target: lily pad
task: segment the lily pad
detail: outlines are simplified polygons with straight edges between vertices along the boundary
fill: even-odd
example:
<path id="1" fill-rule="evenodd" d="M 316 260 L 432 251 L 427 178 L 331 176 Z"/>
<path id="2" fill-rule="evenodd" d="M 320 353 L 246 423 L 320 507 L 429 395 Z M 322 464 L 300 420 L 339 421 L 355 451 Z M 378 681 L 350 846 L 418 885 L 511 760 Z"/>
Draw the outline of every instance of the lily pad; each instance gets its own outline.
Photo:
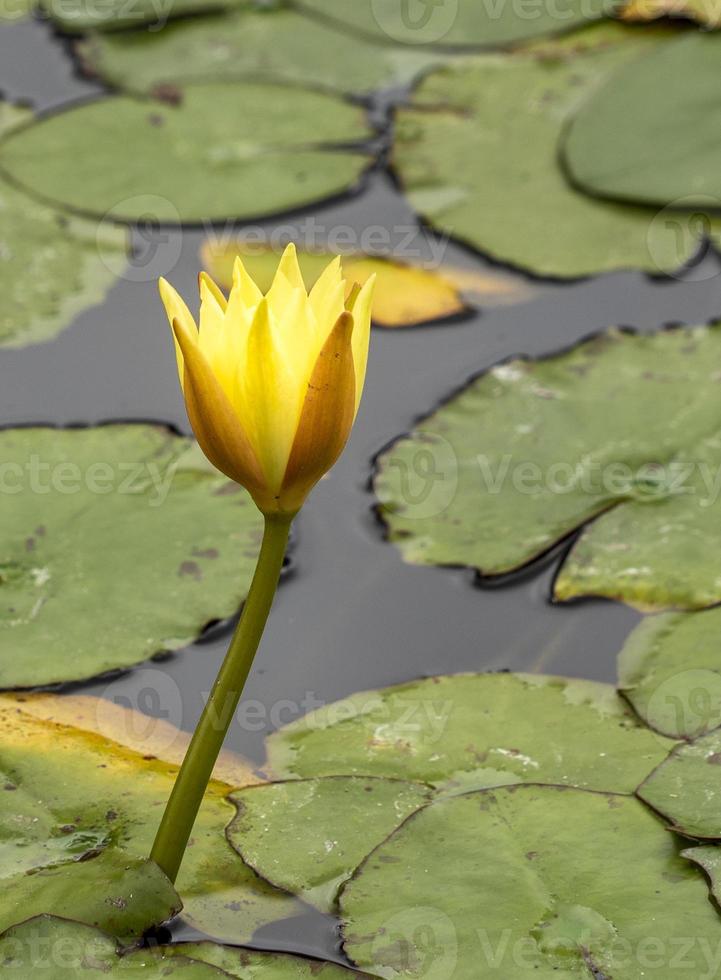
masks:
<path id="1" fill-rule="evenodd" d="M 691 838 L 721 840 L 721 808 L 718 803 L 721 798 L 721 732 L 714 731 L 690 743 L 677 746 L 665 761 L 654 770 L 637 790 L 639 796 L 669 821 L 673 829 Z"/>
<path id="2" fill-rule="evenodd" d="M 0 518 L 0 686 L 7 688 L 36 686 L 83 679 L 139 663 L 159 651 L 177 649 L 193 641 L 209 622 L 233 615 L 244 599 L 253 573 L 261 532 L 261 520 L 249 496 L 210 467 L 192 440 L 177 436 L 162 426 L 130 424 L 83 429 L 20 428 L 0 431 L 0 447 L 6 491 Z"/>
<path id="3" fill-rule="evenodd" d="M 351 289 L 353 283 L 364 284 L 372 275 L 376 276 L 373 306 L 373 320 L 376 325 L 391 328 L 410 326 L 463 313 L 467 308 L 457 289 L 446 275 L 443 267 L 435 270 L 405 264 L 391 258 L 377 257 L 355 253 L 343 257 L 343 274 Z M 246 267 L 260 288 L 265 291 L 269 288 L 278 264 L 279 255 L 274 249 L 251 250 L 237 242 L 209 241 L 204 246 L 201 255 L 202 264 L 218 282 L 229 288 L 232 284 L 232 271 L 235 257 L 240 254 Z M 308 286 L 315 282 L 333 257 L 330 253 L 299 252 L 298 257 L 305 281 Z"/>
<path id="4" fill-rule="evenodd" d="M 114 940 L 100 931 L 79 923 L 52 916 L 40 916 L 11 927 L 0 936 L 0 967 L 7 976 L 46 978 L 50 980 L 75 980 L 80 976 L 89 980 L 110 980 L 141 975 L 149 980 L 164 980 L 167 976 L 177 980 L 221 980 L 227 973 L 207 963 L 180 955 L 166 955 L 162 949 L 155 948 L 132 950 L 121 957 L 119 948 Z"/>
<path id="5" fill-rule="evenodd" d="M 211 964 L 223 970 L 232 977 L 237 977 L 241 980 L 351 980 L 364 975 L 332 963 L 279 953 L 265 953 L 242 949 L 221 946 L 206 942 L 199 943 L 185 943 L 163 948 L 166 955 L 180 955 Z"/>
<path id="6" fill-rule="evenodd" d="M 619 12 L 621 19 L 628 22 L 644 22 L 656 20 L 662 17 L 689 19 L 701 24 L 709 28 L 716 29 L 721 26 L 721 6 L 717 0 L 628 0 Z"/>
<path id="7" fill-rule="evenodd" d="M 54 913 L 69 906 L 64 897 L 66 891 L 72 896 L 73 883 L 94 883 L 96 905 L 107 890 L 106 864 L 115 865 L 121 860 L 144 861 L 150 850 L 160 817 L 177 775 L 177 765 L 158 755 L 141 754 L 102 734 L 104 701 L 96 702 L 95 723 L 81 728 L 48 720 L 63 699 L 47 697 L 44 712 L 38 698 L 0 697 L 0 846 L 0 874 L 5 898 L 11 893 L 5 888 L 23 878 L 28 903 L 33 905 L 23 917 L 16 912 L 14 921 L 42 912 Z M 259 781 L 239 759 L 233 785 L 214 779 L 206 794 L 177 883 L 186 922 L 213 937 L 234 943 L 247 942 L 258 927 L 299 913 L 305 906 L 262 881 L 240 858 L 225 839 L 225 829 L 236 811 L 225 798 L 235 786 Z M 53 871 L 58 877 L 49 901 L 45 903 L 42 877 Z M 134 730 L 150 719 L 125 713 L 125 722 Z"/>
<path id="8" fill-rule="evenodd" d="M 3 900 L 0 916 L 0 931 L 39 914 L 60 910 L 67 916 L 105 931 L 125 942 L 140 936 L 150 928 L 174 917 L 181 909 L 181 902 L 171 883 L 158 866 L 147 860 L 130 857 L 120 849 L 110 848 L 94 853 L 92 834 L 65 830 L 59 826 L 48 827 L 47 813 L 40 804 L 35 811 L 23 807 L 21 812 L 7 812 L 5 807 L 0 807 L 0 862 L 2 878 Z M 58 837 L 45 840 L 45 859 L 53 862 L 41 867 L 29 866 L 28 855 L 21 853 L 25 844 L 38 844 L 39 840 L 31 841 L 24 823 L 30 820 L 43 822 L 45 834 L 57 833 Z M 24 868 L 13 875 L 13 851 Z M 32 828 L 32 833 L 37 834 L 39 828 Z"/>
<path id="9" fill-rule="evenodd" d="M 699 252 L 705 233 L 718 240 L 719 222 L 694 220 L 690 232 L 680 235 L 673 223 L 656 219 L 656 210 L 595 200 L 571 187 L 558 163 L 560 133 L 573 114 L 608 76 L 646 51 L 655 49 L 666 35 L 654 28 L 642 32 L 617 24 L 603 24 L 560 40 L 505 54 L 482 56 L 471 63 L 451 66 L 429 74 L 415 91 L 411 105 L 398 111 L 393 164 L 412 206 L 434 226 L 497 259 L 541 276 L 570 278 L 632 268 L 655 273 L 675 271 Z M 679 211 L 678 220 L 690 221 L 695 212 Z"/>
<path id="10" fill-rule="evenodd" d="M 127 32 L 118 34 L 96 34 L 78 42 L 76 48 L 85 72 L 127 92 L 153 92 L 172 99 L 173 87 L 191 80 L 248 76 L 324 87 L 337 91 L 359 94 L 408 84 L 420 73 L 447 60 L 441 53 L 379 44 L 337 30 L 321 21 L 304 16 L 291 9 L 256 10 L 242 6 L 223 15 L 189 18 L 168 24 L 160 31 Z"/>
<path id="11" fill-rule="evenodd" d="M 715 845 L 703 845 L 689 848 L 682 852 L 682 856 L 693 862 L 705 872 L 709 880 L 711 888 L 711 894 L 717 903 L 721 902 L 721 848 Z"/>
<path id="12" fill-rule="evenodd" d="M 0 169 L 27 191 L 47 201 L 76 212 L 131 222 L 146 218 L 150 199 L 156 221 L 170 223 L 262 216 L 319 201 L 355 187 L 372 159 L 360 145 L 373 135 L 361 108 L 328 94 L 295 86 L 247 82 L 211 82 L 186 85 L 176 105 L 129 96 L 107 96 L 45 117 L 27 126 L 16 128 L 0 142 Z"/>
<path id="13" fill-rule="evenodd" d="M 56 27 L 66 33 L 80 33 L 91 30 L 107 32 L 132 29 L 145 28 L 156 32 L 164 30 L 169 20 L 179 17 L 219 11 L 242 2 L 242 0 L 39 0 L 43 11 Z"/>
<path id="14" fill-rule="evenodd" d="M 661 206 L 681 203 L 703 209 L 721 207 L 721 148 L 706 135 L 721 126 L 721 35 L 696 33 L 679 38 L 620 68 L 579 109 L 566 132 L 563 151 L 574 181 L 588 192 L 617 200 L 639 202 Z"/>
<path id="15" fill-rule="evenodd" d="M 592 594 L 621 600 L 642 609 L 701 608 L 721 601 L 721 582 L 717 570 L 721 501 L 715 485 L 720 450 L 721 413 L 711 393 L 721 378 L 716 367 L 721 355 L 721 326 L 671 329 L 647 336 L 614 330 L 596 336 L 563 353 L 537 361 L 514 360 L 495 367 L 475 379 L 379 456 L 374 484 L 382 520 L 406 561 L 416 564 L 470 566 L 486 577 L 509 573 L 535 560 L 576 531 L 582 530 L 554 583 L 554 596 L 561 601 Z"/>
<path id="16" fill-rule="evenodd" d="M 708 901 L 706 886 L 698 872 L 678 855 L 676 841 L 635 798 L 585 792 L 568 788 L 529 785 L 470 794 L 432 804 L 413 816 L 369 857 L 340 895 L 346 950 L 355 963 L 384 977 L 468 980 L 500 976 L 550 978 L 673 976 L 683 980 L 697 980 L 708 967 L 704 956 L 721 942 L 721 920 Z M 681 943 L 688 952 L 685 960 L 677 957 Z"/>
<path id="17" fill-rule="evenodd" d="M 4 23 L 13 22 L 24 19 L 30 14 L 35 5 L 34 0 L 0 0 L 0 23 Z"/>
<path id="18" fill-rule="evenodd" d="M 181 980 L 210 980 L 231 977 L 247 980 L 307 980 L 346 980 L 361 975 L 336 965 L 285 954 L 263 953 L 245 949 L 225 947 L 210 942 L 192 943 L 124 950 L 111 938 L 100 931 L 79 923 L 53 916 L 40 916 L 11 927 L 0 938 L 0 966 L 8 975 L 42 977 L 52 980 L 75 980 L 79 976 L 100 980 L 140 975 L 155 980 L 171 977 Z"/>
<path id="19" fill-rule="evenodd" d="M 429 800 L 429 787 L 399 780 L 350 776 L 332 776 L 324 778 L 271 783 L 237 791 L 230 798 L 238 808 L 238 815 L 228 829 L 227 838 L 246 863 L 275 886 L 302 897 L 327 913 L 333 910 L 338 889 L 373 848 L 382 841 L 408 816 Z"/>
<path id="20" fill-rule="evenodd" d="M 721 609 L 715 608 L 701 613 L 687 614 L 666 614 L 645 618 L 629 637 L 619 656 L 618 664 L 620 688 L 635 710 L 653 729 L 674 738 L 695 738 L 721 725 Z"/>
<path id="21" fill-rule="evenodd" d="M 616 5 L 608 0 L 593 0 L 584 3 L 579 0 L 568 0 L 560 5 L 537 5 L 532 9 L 509 3 L 493 5 L 455 0 L 427 5 L 423 2 L 398 4 L 398 0 L 335 0 L 331 5 L 325 0 L 299 0 L 299 8 L 355 33 L 387 43 L 392 41 L 421 46 L 436 45 L 458 49 L 472 49 L 501 47 L 533 38 L 564 33 L 578 26 L 603 18 Z"/>
<path id="22" fill-rule="evenodd" d="M 521 782 L 548 782 L 616 792 L 632 792 L 652 767 L 664 758 L 672 743 L 642 727 L 611 686 L 541 675 L 504 674 L 462 674 L 429 678 L 379 690 L 362 692 L 314 711 L 272 734 L 267 741 L 269 766 L 274 775 L 291 778 L 336 775 L 380 776 L 429 783 L 448 792 Z"/>
<path id="23" fill-rule="evenodd" d="M 0 288 L 4 297 L 0 314 L 0 347 L 17 347 L 50 339 L 71 323 L 77 314 L 101 302 L 115 281 L 117 268 L 123 265 L 128 242 L 126 230 L 104 226 L 101 230 L 95 223 L 63 215 L 43 204 L 30 199 L 13 185 L 0 181 L 0 211 L 3 216 L 0 238 Z M 32 120 L 30 111 L 0 101 L 0 135 Z"/>

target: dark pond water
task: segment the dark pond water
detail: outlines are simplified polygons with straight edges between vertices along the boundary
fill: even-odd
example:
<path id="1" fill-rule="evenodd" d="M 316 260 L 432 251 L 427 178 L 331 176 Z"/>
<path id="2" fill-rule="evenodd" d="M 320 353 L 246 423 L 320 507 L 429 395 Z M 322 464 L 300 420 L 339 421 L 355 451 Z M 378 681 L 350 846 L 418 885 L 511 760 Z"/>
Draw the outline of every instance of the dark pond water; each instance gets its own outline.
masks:
<path id="1" fill-rule="evenodd" d="M 292 576 L 281 588 L 246 695 L 256 703 L 251 722 L 236 722 L 231 729 L 228 746 L 261 762 L 265 732 L 316 705 L 365 688 L 377 687 L 431 673 L 507 668 L 614 681 L 616 653 L 639 617 L 621 604 L 593 601 L 558 607 L 548 602 L 554 560 L 502 587 L 479 588 L 468 572 L 417 568 L 403 563 L 373 518 L 367 484 L 373 455 L 469 375 L 515 353 L 540 354 L 562 347 L 614 323 L 649 331 L 669 322 L 701 323 L 721 314 L 721 262 L 712 254 L 684 277 L 661 282 L 630 272 L 572 284 L 535 283 L 531 302 L 491 309 L 456 322 L 399 331 L 374 330 L 365 399 L 349 447 L 331 475 L 315 490 L 298 523 Z M 55 341 L 0 356 L 0 425 L 35 422 L 92 423 L 110 419 L 158 419 L 189 432 L 177 383 L 169 336 L 154 284 L 158 275 L 167 275 L 188 298 L 194 297 L 202 232 L 198 230 L 156 234 L 151 243 L 138 238 L 139 253 L 152 261 L 139 263 L 111 292 L 105 304 L 84 314 Z M 82 685 L 81 692 L 103 696 L 192 730 L 225 651 L 228 627 L 216 629 L 192 648 L 113 679 Z M 43 23 L 31 22 L 0 27 L 0 93 L 44 110 L 101 90 L 76 76 L 68 49 Z M 392 230 L 397 241 L 417 224 L 387 174 L 379 169 L 357 196 L 284 220 L 260 224 L 269 232 L 281 225 L 302 234 L 308 216 L 327 229 L 345 225 L 359 233 L 372 224 Z M 333 923 L 316 914 L 257 935 L 258 945 L 333 956 L 336 945 Z M 483 269 L 488 264 L 458 246 L 447 245 L 443 260 Z M 422 233 L 412 243 L 429 255 L 430 245 Z"/>

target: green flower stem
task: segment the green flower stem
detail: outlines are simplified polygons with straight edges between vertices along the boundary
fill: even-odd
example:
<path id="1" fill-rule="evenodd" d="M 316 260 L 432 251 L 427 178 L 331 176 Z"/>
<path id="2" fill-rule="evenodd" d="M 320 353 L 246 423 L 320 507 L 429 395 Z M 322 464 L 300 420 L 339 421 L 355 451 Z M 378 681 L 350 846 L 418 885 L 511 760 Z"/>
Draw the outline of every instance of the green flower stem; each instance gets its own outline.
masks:
<path id="1" fill-rule="evenodd" d="M 251 587 L 232 641 L 188 749 L 161 821 L 151 853 L 151 859 L 175 882 L 207 786 L 244 688 L 268 618 L 279 579 L 286 550 L 292 517 L 287 515 L 266 516 L 262 545 Z"/>

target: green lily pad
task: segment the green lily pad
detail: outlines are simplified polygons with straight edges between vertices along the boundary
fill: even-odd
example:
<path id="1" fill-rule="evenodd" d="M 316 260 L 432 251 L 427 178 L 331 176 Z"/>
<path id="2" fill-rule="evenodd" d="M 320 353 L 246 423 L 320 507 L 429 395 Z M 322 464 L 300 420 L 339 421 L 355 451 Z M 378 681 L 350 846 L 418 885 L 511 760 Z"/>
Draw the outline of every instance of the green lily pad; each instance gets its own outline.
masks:
<path id="1" fill-rule="evenodd" d="M 396 0 L 333 0 L 332 5 L 325 0 L 299 0 L 300 8 L 340 26 L 352 33 L 363 35 L 387 43 L 391 41 L 420 46 L 436 45 L 461 49 L 471 49 L 500 47 L 534 38 L 564 33 L 575 27 L 603 18 L 616 5 L 606 0 L 592 0 L 588 4 L 576 0 L 568 0 L 559 7 L 548 5 L 535 6 L 530 17 L 528 9 L 515 4 L 493 5 L 455 0 L 432 3 L 400 3 Z"/>
<path id="2" fill-rule="evenodd" d="M 226 947 L 206 942 L 199 943 L 184 943 L 164 948 L 166 955 L 180 955 L 211 964 L 223 970 L 232 977 L 237 977 L 241 980 L 349 980 L 363 975 L 332 963 L 285 954 L 256 952 L 251 950 Z"/>
<path id="3" fill-rule="evenodd" d="M 69 833 L 62 840 L 63 830 L 55 827 L 61 838 L 46 840 L 46 858 L 55 862 L 42 867 L 30 867 L 15 874 L 9 873 L 15 861 L 28 865 L 21 852 L 27 839 L 33 850 L 37 849 L 38 839 L 30 836 L 27 826 L 23 830 L 22 824 L 30 819 L 30 808 L 8 813 L 5 806 L 0 806 L 0 874 L 2 878 L 3 901 L 0 913 L 0 931 L 36 915 L 61 910 L 64 915 L 103 930 L 126 942 L 138 937 L 150 928 L 172 918 L 181 908 L 181 902 L 171 883 L 157 865 L 147 860 L 130 856 L 117 848 L 108 848 L 95 854 L 91 846 L 92 835 Z M 48 823 L 49 814 L 38 804 L 40 816 L 35 819 Z M 60 853 L 63 843 L 66 849 L 64 855 Z M 39 832 L 32 828 L 33 836 Z M 0 749 L 0 761 L 4 754 Z"/>
<path id="4" fill-rule="evenodd" d="M 242 75 L 319 86 L 350 93 L 367 93 L 373 90 L 409 84 L 419 73 L 448 59 L 437 52 L 376 44 L 357 36 L 338 31 L 318 20 L 304 16 L 289 8 L 262 12 L 249 8 L 239 8 L 224 15 L 192 18 L 174 22 L 155 32 L 128 32 L 114 35 L 96 34 L 78 42 L 76 48 L 86 73 L 128 92 L 154 92 L 167 98 L 173 98 L 174 87 L 193 79 L 225 78 Z"/>
<path id="5" fill-rule="evenodd" d="M 274 885 L 302 897 L 327 913 L 333 910 L 338 889 L 372 849 L 389 835 L 409 815 L 429 800 L 429 787 L 399 780 L 350 776 L 332 776 L 324 778 L 269 783 L 235 792 L 230 798 L 238 808 L 238 815 L 227 831 L 228 839 L 246 863 Z"/>
<path id="6" fill-rule="evenodd" d="M 0 315 L 0 347 L 17 347 L 50 339 L 71 323 L 77 314 L 101 302 L 116 279 L 117 270 L 123 266 L 128 242 L 125 230 L 108 226 L 99 229 L 96 223 L 77 218 L 70 219 L 45 205 L 30 199 L 11 184 L 0 181 L 0 212 L 3 216 L 0 234 L 0 289 L 4 298 Z M 32 120 L 30 111 L 0 101 L 0 135 Z"/>
<path id="7" fill-rule="evenodd" d="M 721 941 L 721 919 L 708 901 L 706 885 L 695 868 L 678 856 L 675 838 L 635 798 L 585 792 L 566 788 L 530 785 L 469 794 L 432 804 L 413 816 L 372 854 L 341 893 L 345 948 L 355 963 L 383 977 L 468 980 L 496 977 L 581 980 L 590 977 L 623 980 L 652 976 L 699 980 Z"/>
<path id="8" fill-rule="evenodd" d="M 721 147 L 706 135 L 721 126 L 721 35 L 695 33 L 653 50 L 612 74 L 601 88 L 581 106 L 564 136 L 564 158 L 576 183 L 590 193 L 609 198 L 658 205 L 721 207 Z"/>
<path id="9" fill-rule="evenodd" d="M 40 913 L 55 913 L 60 909 L 79 919 L 87 901 L 88 914 L 117 934 L 112 915 L 121 920 L 135 908 L 129 901 L 127 911 L 102 904 L 108 892 L 109 871 L 126 862 L 144 862 L 150 850 L 155 832 L 178 771 L 177 763 L 164 760 L 160 742 L 169 743 L 167 722 L 159 722 L 161 738 L 152 739 L 152 719 L 125 711 L 122 726 L 130 731 L 146 729 L 146 753 L 129 748 L 104 733 L 107 718 L 102 700 L 88 711 L 95 728 L 51 721 L 54 703 L 62 718 L 62 698 L 28 699 L 5 697 L 0 698 L 0 879 L 3 889 L 3 926 Z M 233 785 L 215 778 L 206 793 L 176 886 L 183 905 L 183 919 L 214 938 L 236 943 L 248 942 L 258 927 L 300 913 L 305 906 L 261 880 L 240 858 L 227 842 L 224 833 L 236 810 L 225 798 L 232 789 L 255 779 L 241 766 L 237 766 Z M 121 887 L 133 880 L 113 871 Z M 8 902 L 22 889 L 21 901 Z"/>
<path id="10" fill-rule="evenodd" d="M 6 23 L 13 22 L 24 19 L 30 14 L 35 5 L 34 0 L 0 0 L 0 23 Z"/>
<path id="11" fill-rule="evenodd" d="M 433 677 L 375 691 L 362 692 L 314 711 L 272 734 L 267 741 L 269 767 L 275 775 L 290 778 L 335 775 L 381 776 L 433 784 L 447 792 L 529 781 L 555 783 L 616 792 L 632 792 L 646 773 L 665 756 L 672 743 L 642 727 L 611 686 L 591 682 L 533 675 L 503 674 L 463 674 Z"/>
<path id="12" fill-rule="evenodd" d="M 616 24 L 603 24 L 560 40 L 502 55 L 489 55 L 429 74 L 415 91 L 411 105 L 398 111 L 393 164 L 412 206 L 435 227 L 495 258 L 538 275 L 570 278 L 632 268 L 656 273 L 674 271 L 689 261 L 699 250 L 705 233 L 718 240 L 719 222 L 698 222 L 694 212 L 679 211 L 675 225 L 645 208 L 593 200 L 570 185 L 557 161 L 560 134 L 574 112 L 612 72 L 659 44 L 666 35 L 655 28 L 642 31 Z"/>
<path id="13" fill-rule="evenodd" d="M 709 879 L 711 894 L 718 904 L 721 900 L 721 848 L 715 845 L 703 845 L 689 848 L 682 852 L 682 856 L 693 862 L 703 870 Z"/>
<path id="14" fill-rule="evenodd" d="M 40 916 L 13 926 L 0 937 L 0 969 L 9 976 L 46 977 L 50 980 L 74 980 L 81 975 L 89 980 L 140 975 L 155 980 L 171 977 L 181 980 L 211 980 L 223 977 L 235 977 L 243 980 L 311 980 L 347 980 L 360 974 L 336 965 L 285 954 L 263 953 L 245 949 L 225 947 L 210 942 L 192 943 L 121 950 L 113 939 L 96 929 L 56 916 Z"/>
<path id="15" fill-rule="evenodd" d="M 164 980 L 168 977 L 178 980 L 220 980 L 229 974 L 210 964 L 178 954 L 167 955 L 163 949 L 153 948 L 132 950 L 121 957 L 116 941 L 102 932 L 83 924 L 52 916 L 40 916 L 13 926 L 0 936 L 0 969 L 8 976 L 44 978 L 51 980 L 76 980 L 81 976 L 90 980 L 110 980 L 141 975 L 152 980 Z"/>
<path id="16" fill-rule="evenodd" d="M 169 224 L 228 218 L 257 217 L 315 202 L 353 188 L 372 159 L 358 145 L 373 135 L 362 109 L 329 94 L 293 86 L 252 82 L 187 84 L 177 105 L 129 96 L 108 96 L 45 117 L 25 127 L 16 128 L 0 142 L 0 169 L 28 192 L 72 211 L 131 222 L 147 218 L 150 206 L 155 219 Z"/>
<path id="17" fill-rule="evenodd" d="M 629 637 L 619 656 L 618 664 L 620 688 L 635 710 L 651 728 L 674 738 L 695 738 L 721 725 L 721 609 L 715 608 L 704 612 L 691 614 L 674 613 L 648 617 L 642 621 Z"/>
<path id="18" fill-rule="evenodd" d="M 263 524 L 249 496 L 210 467 L 194 443 L 160 426 L 131 424 L 82 429 L 20 428 L 0 431 L 0 450 L 6 491 L 0 515 L 0 686 L 5 688 L 37 686 L 82 679 L 139 663 L 159 651 L 178 649 L 195 639 L 209 621 L 227 618 L 239 608 L 251 581 Z"/>
<path id="19" fill-rule="evenodd" d="M 721 505 L 716 480 L 719 462 L 721 414 L 712 393 L 721 378 L 716 366 L 721 356 L 721 326 L 673 329 L 645 336 L 613 330 L 594 337 L 565 352 L 538 361 L 512 360 L 478 377 L 379 456 L 374 483 L 379 514 L 406 561 L 416 564 L 470 566 L 486 577 L 509 573 L 529 563 L 583 527 L 554 584 L 554 596 L 561 601 L 592 594 L 618 599 L 642 609 L 701 608 L 721 601 L 717 557 L 721 544 L 718 515 Z"/>
<path id="20" fill-rule="evenodd" d="M 91 30 L 107 32 L 143 28 L 157 32 L 165 29 L 168 21 L 178 17 L 220 11 L 243 0 L 130 0 L 61 0 L 39 0 L 45 14 L 61 32 L 76 34 Z"/>
<path id="21" fill-rule="evenodd" d="M 690 743 L 677 746 L 665 761 L 652 772 L 637 790 L 639 796 L 669 821 L 673 829 L 689 837 L 721 840 L 721 808 L 718 803 L 721 798 L 721 732 L 714 731 Z"/>

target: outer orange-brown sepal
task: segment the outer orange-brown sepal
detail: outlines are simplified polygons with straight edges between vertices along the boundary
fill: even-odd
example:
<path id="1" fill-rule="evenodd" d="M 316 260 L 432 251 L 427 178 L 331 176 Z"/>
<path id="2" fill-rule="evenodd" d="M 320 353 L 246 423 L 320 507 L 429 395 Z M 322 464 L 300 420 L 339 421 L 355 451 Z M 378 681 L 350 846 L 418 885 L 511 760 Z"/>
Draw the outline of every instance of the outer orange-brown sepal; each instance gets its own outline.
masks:
<path id="1" fill-rule="evenodd" d="M 320 352 L 312 373 L 302 408 L 298 427 L 285 472 L 277 507 L 284 512 L 295 512 L 300 508 L 311 489 L 338 459 L 347 441 L 354 421 L 356 381 L 352 344 L 354 322 L 352 314 L 344 311 L 338 319 Z"/>

